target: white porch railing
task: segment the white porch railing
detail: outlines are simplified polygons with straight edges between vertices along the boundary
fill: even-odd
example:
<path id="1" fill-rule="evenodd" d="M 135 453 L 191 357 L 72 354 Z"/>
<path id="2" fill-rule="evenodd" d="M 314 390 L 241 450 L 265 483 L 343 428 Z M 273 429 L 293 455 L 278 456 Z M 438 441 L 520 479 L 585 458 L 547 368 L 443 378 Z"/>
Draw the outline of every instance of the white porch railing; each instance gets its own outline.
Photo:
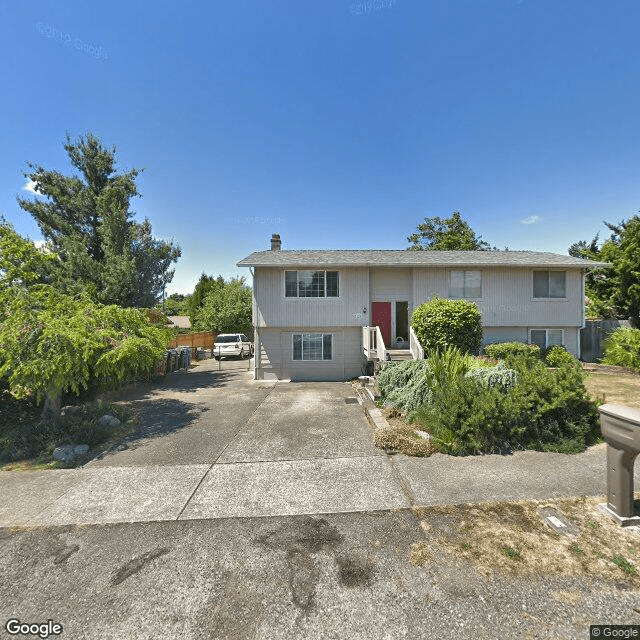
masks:
<path id="1" fill-rule="evenodd" d="M 412 355 L 413 359 L 424 359 L 424 351 L 417 338 L 412 325 L 409 328 L 409 336 L 410 348 Z"/>
<path id="2" fill-rule="evenodd" d="M 364 326 L 362 329 L 363 352 L 367 357 L 369 359 L 377 359 L 381 361 L 386 361 L 388 358 L 388 354 L 379 326 L 374 327 Z"/>

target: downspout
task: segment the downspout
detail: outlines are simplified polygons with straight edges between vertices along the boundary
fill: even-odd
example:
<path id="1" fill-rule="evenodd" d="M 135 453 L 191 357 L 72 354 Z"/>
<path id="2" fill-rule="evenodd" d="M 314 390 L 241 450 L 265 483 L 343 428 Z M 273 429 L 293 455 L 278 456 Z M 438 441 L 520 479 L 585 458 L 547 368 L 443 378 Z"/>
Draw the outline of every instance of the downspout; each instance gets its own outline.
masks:
<path id="1" fill-rule="evenodd" d="M 582 358 L 581 357 L 581 330 L 586 327 L 585 300 L 585 287 L 586 269 L 583 268 L 581 271 L 581 290 L 580 294 L 581 304 L 581 324 L 578 339 L 577 352 L 578 350 L 578 359 Z"/>

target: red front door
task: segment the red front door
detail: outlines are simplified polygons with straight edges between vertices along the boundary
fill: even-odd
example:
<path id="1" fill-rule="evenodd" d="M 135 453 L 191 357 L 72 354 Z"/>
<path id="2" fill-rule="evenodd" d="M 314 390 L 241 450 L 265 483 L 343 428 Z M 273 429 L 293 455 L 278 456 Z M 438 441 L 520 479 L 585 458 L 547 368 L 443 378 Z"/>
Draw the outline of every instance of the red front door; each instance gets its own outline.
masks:
<path id="1" fill-rule="evenodd" d="M 391 302 L 372 302 L 372 326 L 379 326 L 386 348 L 390 348 L 392 346 L 391 339 Z"/>

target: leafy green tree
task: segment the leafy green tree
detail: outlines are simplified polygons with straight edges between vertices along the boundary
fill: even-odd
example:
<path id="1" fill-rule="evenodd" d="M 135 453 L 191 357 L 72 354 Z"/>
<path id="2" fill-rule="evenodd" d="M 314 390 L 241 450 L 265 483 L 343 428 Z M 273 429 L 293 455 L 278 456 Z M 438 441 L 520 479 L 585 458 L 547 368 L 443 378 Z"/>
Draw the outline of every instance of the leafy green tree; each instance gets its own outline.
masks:
<path id="1" fill-rule="evenodd" d="M 0 217 L 0 288 L 17 285 L 26 286 L 37 284 L 51 283 L 55 278 L 55 273 L 58 263 L 58 255 L 38 250 L 31 241 L 19 235 L 7 221 Z"/>
<path id="2" fill-rule="evenodd" d="M 60 258 L 61 281 L 66 291 L 72 291 L 71 283 L 79 282 L 94 300 L 124 306 L 151 307 L 162 294 L 165 286 L 173 278 L 173 272 L 167 268 L 181 256 L 179 247 L 153 238 L 149 221 L 138 223 L 133 220 L 134 213 L 130 209 L 130 200 L 139 195 L 135 181 L 140 170 L 135 169 L 119 174 L 115 171 L 115 146 L 108 150 L 95 135 L 90 133 L 73 143 L 68 135 L 65 147 L 72 165 L 80 175 L 66 176 L 29 163 L 30 171 L 24 175 L 34 181 L 36 192 L 47 197 L 47 201 L 18 198 L 18 204 L 33 216 L 52 249 Z"/>
<path id="3" fill-rule="evenodd" d="M 456 347 L 464 353 L 477 352 L 480 347 L 483 335 L 480 311 L 475 303 L 465 300 L 450 300 L 435 297 L 414 309 L 411 320 L 411 324 L 420 343 L 426 352 L 437 351 L 441 352 L 450 346 Z"/>
<path id="4" fill-rule="evenodd" d="M 591 310 L 604 317 L 612 317 L 629 318 L 634 327 L 640 327 L 640 216 L 637 215 L 616 225 L 605 222 L 606 226 L 612 231 L 612 235 L 599 247 L 597 234 L 589 245 L 584 241 L 574 243 L 569 249 L 569 254 L 575 256 L 613 264 L 610 269 L 595 269 L 586 275 L 586 292 Z"/>
<path id="5" fill-rule="evenodd" d="M 450 218 L 433 217 L 427 218 L 417 226 L 418 231 L 407 238 L 411 245 L 409 250 L 491 250 L 490 245 L 474 232 L 466 221 L 462 218 L 460 213 L 455 211 Z"/>
<path id="6" fill-rule="evenodd" d="M 217 277 L 207 275 L 203 272 L 189 300 L 188 313 L 192 327 L 196 324 L 198 315 L 204 304 L 206 297 L 213 292 L 221 292 L 225 284 L 224 278 L 220 275 Z"/>
<path id="7" fill-rule="evenodd" d="M 252 336 L 252 289 L 244 284 L 244 278 L 233 279 L 223 284 L 222 288 L 213 288 L 206 296 L 202 307 L 196 316 L 193 328 L 198 331 L 214 330 L 220 333 L 241 332 Z"/>
<path id="8" fill-rule="evenodd" d="M 42 420 L 53 421 L 59 416 L 62 392 L 69 391 L 79 393 L 94 378 L 113 377 L 121 381 L 133 375 L 151 373 L 167 346 L 172 331 L 152 326 L 145 313 L 136 309 L 94 303 L 85 295 L 78 299 L 64 294 L 50 285 L 35 285 L 28 288 L 16 286 L 6 287 L 0 291 L 0 377 L 6 378 L 12 393 L 17 397 L 34 396 L 37 402 L 44 401 Z"/>
<path id="9" fill-rule="evenodd" d="M 186 295 L 174 293 L 166 298 L 163 303 L 159 303 L 156 307 L 158 309 L 164 309 L 165 314 L 168 316 L 174 316 L 189 315 L 189 302 L 191 297 L 190 293 Z"/>

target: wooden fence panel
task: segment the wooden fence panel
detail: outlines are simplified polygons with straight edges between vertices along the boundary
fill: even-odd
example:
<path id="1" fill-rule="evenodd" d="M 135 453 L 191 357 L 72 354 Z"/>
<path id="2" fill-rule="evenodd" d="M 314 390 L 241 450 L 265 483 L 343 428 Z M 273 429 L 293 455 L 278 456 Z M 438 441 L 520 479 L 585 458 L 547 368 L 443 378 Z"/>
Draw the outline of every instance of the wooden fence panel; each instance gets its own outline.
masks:
<path id="1" fill-rule="evenodd" d="M 586 324 L 585 328 L 580 330 L 580 338 L 581 360 L 585 362 L 597 362 L 602 358 L 604 346 L 604 342 L 608 334 L 619 327 L 630 327 L 629 321 L 625 320 L 586 320 Z"/>
<path id="2" fill-rule="evenodd" d="M 190 346 L 193 350 L 198 347 L 209 349 L 213 348 L 218 332 L 210 331 L 204 332 L 196 332 L 180 334 L 171 340 L 168 347 L 169 349 L 178 347 L 179 346 Z"/>

